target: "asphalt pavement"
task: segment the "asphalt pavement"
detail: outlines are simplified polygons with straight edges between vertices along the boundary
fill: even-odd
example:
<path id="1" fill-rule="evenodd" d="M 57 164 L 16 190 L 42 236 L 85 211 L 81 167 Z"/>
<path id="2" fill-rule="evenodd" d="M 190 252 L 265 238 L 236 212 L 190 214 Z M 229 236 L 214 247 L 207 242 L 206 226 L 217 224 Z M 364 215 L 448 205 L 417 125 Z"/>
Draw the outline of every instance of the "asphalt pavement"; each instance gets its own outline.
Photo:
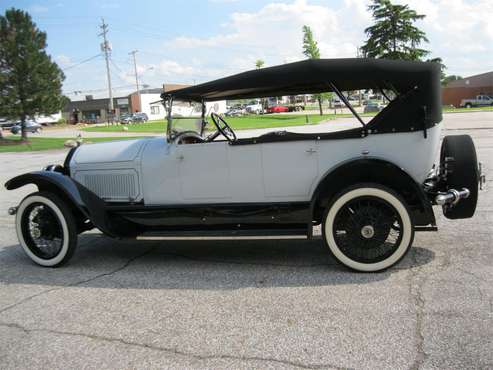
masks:
<path id="1" fill-rule="evenodd" d="M 445 115 L 445 134 L 471 134 L 487 173 L 487 187 L 481 192 L 476 215 L 472 219 L 452 221 L 445 219 L 436 207 L 439 231 L 418 233 L 410 253 L 395 267 L 382 273 L 363 274 L 351 272 L 337 264 L 329 255 L 321 240 L 197 241 L 138 242 L 112 240 L 94 232 L 81 235 L 79 247 L 69 265 L 56 269 L 42 268 L 31 263 L 18 244 L 14 228 L 14 219 L 6 214 L 7 208 L 15 205 L 34 188 L 28 186 L 12 193 L 0 188 L 0 369 L 59 369 L 78 368 L 99 369 L 132 368 L 297 369 L 353 368 L 358 369 L 482 369 L 493 368 L 493 193 L 491 189 L 493 171 L 493 112 Z M 65 151 L 0 154 L 0 185 L 14 175 L 63 161 Z"/>

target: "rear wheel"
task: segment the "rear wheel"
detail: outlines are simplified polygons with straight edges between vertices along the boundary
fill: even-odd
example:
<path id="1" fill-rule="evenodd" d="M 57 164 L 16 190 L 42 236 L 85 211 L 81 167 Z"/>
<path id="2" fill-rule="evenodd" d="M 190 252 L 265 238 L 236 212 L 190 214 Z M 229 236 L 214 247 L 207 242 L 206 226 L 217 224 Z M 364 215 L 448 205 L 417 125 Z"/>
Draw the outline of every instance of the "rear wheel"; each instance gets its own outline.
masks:
<path id="1" fill-rule="evenodd" d="M 408 251 L 413 241 L 414 235 L 414 226 L 407 207 L 403 199 L 393 191 L 377 184 L 360 184 L 346 190 L 337 196 L 331 206 L 327 209 L 322 226 L 324 240 L 335 258 L 341 263 L 354 270 L 366 272 L 373 272 L 386 269 L 397 263 Z"/>
<path id="2" fill-rule="evenodd" d="M 28 195 L 19 205 L 16 216 L 16 229 L 19 241 L 22 247 L 29 258 L 39 265 L 47 267 L 57 267 L 67 262 L 72 256 L 75 250 L 77 243 L 77 227 L 73 214 L 64 202 L 54 194 L 47 192 L 39 192 Z"/>

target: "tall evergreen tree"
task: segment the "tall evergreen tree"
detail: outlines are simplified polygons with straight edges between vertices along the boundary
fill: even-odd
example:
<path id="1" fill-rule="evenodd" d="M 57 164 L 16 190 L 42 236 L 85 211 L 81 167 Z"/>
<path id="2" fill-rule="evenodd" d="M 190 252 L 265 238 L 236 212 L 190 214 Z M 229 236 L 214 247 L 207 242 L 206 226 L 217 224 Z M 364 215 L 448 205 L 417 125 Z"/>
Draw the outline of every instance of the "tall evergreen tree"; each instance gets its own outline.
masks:
<path id="1" fill-rule="evenodd" d="M 421 43 L 428 42 L 425 33 L 413 24 L 418 20 L 424 19 L 425 15 L 418 14 L 407 5 L 393 5 L 390 0 L 373 0 L 373 2 L 368 8 L 372 13 L 375 23 L 371 26 L 365 29 L 368 39 L 361 49 L 365 57 L 374 58 L 396 59 L 409 60 L 420 60 L 430 53 L 428 51 L 419 47 Z"/>
<path id="2" fill-rule="evenodd" d="M 61 92 L 62 83 L 65 76 L 58 66 L 45 51 L 47 45 L 46 40 L 46 33 L 39 30 L 28 13 L 17 9 L 12 8 L 6 11 L 5 15 L 0 17 L 0 115 L 12 118 L 20 118 L 22 122 L 22 140 L 27 138 L 25 127 L 26 118 L 39 114 L 53 114 L 60 110 L 65 99 Z"/>
<path id="3" fill-rule="evenodd" d="M 317 43 L 313 36 L 312 30 L 308 25 L 304 25 L 302 29 L 303 33 L 303 54 L 309 59 L 320 59 L 320 51 Z M 316 96 L 319 106 L 320 115 L 324 114 L 323 113 L 322 103 L 323 95 L 321 94 L 317 94 Z"/>
<path id="4" fill-rule="evenodd" d="M 312 31 L 310 27 L 304 24 L 303 29 L 303 53 L 307 58 L 312 59 L 319 59 L 320 57 L 320 53 L 317 42 L 315 40 Z"/>

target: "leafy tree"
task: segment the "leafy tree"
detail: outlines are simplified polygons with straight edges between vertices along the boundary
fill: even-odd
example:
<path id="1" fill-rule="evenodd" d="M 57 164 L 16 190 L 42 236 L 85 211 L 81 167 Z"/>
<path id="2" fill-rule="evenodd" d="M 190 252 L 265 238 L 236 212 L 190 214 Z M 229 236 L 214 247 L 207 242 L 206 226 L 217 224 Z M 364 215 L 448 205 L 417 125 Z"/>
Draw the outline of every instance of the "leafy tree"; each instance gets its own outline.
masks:
<path id="1" fill-rule="evenodd" d="M 58 66 L 45 51 L 47 45 L 46 40 L 46 33 L 39 30 L 28 13 L 17 9 L 12 8 L 6 11 L 5 15 L 0 17 L 0 115 L 12 118 L 20 118 L 22 123 L 22 140 L 27 138 L 25 127 L 26 118 L 39 114 L 52 114 L 60 110 L 64 101 L 61 91 L 64 75 Z"/>
<path id="2" fill-rule="evenodd" d="M 303 53 L 307 58 L 312 59 L 319 59 L 320 57 L 320 53 L 317 42 L 314 39 L 312 31 L 310 27 L 304 24 L 303 29 Z"/>
<path id="3" fill-rule="evenodd" d="M 438 57 L 434 57 L 436 58 L 427 59 L 426 62 L 430 62 L 439 64 L 440 66 L 440 72 L 441 70 L 440 77 L 441 82 L 442 86 L 446 77 L 445 71 L 447 68 L 443 62 L 442 58 Z"/>
<path id="4" fill-rule="evenodd" d="M 430 53 L 429 51 L 419 48 L 421 42 L 428 42 L 425 33 L 413 25 L 415 21 L 423 19 L 425 15 L 418 14 L 407 5 L 393 5 L 390 0 L 373 0 L 373 2 L 368 8 L 372 13 L 375 23 L 371 26 L 365 29 L 368 39 L 361 49 L 365 57 L 374 58 L 413 60 L 420 60 Z"/>
<path id="5" fill-rule="evenodd" d="M 320 59 L 320 52 L 316 40 L 314 39 L 312 31 L 310 27 L 305 24 L 302 29 L 303 33 L 303 54 L 309 59 Z M 316 94 L 315 96 L 317 99 L 319 106 L 320 115 L 323 115 L 322 100 L 327 97 L 322 94 Z"/>
<path id="6" fill-rule="evenodd" d="M 442 85 L 445 86 L 449 84 L 447 83 L 451 83 L 449 82 L 460 80 L 464 78 L 462 76 L 454 75 L 447 75 L 442 81 Z"/>
<path id="7" fill-rule="evenodd" d="M 265 62 L 261 59 L 257 59 L 255 63 L 256 69 L 260 69 L 264 66 Z"/>

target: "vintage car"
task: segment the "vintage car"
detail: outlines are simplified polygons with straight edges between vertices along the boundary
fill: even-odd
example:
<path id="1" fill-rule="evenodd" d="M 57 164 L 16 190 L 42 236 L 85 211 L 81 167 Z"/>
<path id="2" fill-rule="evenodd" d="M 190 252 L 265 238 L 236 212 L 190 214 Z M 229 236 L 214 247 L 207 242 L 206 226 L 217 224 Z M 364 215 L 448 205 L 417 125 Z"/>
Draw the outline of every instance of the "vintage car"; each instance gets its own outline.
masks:
<path id="1" fill-rule="evenodd" d="M 320 224 L 324 243 L 336 259 L 351 269 L 359 271 L 380 271 L 398 263 L 411 247 L 415 232 L 437 230 L 432 205 L 440 205 L 447 219 L 471 218 L 475 212 L 481 175 L 473 142 L 468 135 L 446 136 L 439 151 L 442 115 L 439 65 L 431 63 L 361 59 L 322 59 L 304 61 L 246 72 L 199 85 L 163 93 L 162 98 L 168 116 L 167 135 L 163 137 L 85 145 L 70 150 L 63 165 L 50 165 L 43 170 L 17 176 L 6 183 L 6 188 L 12 190 L 33 183 L 40 190 L 24 198 L 18 207 L 12 207 L 9 212 L 16 215 L 16 229 L 21 246 L 32 260 L 42 266 L 58 266 L 68 261 L 74 252 L 79 234 L 95 227 L 109 237 L 144 239 L 207 238 L 284 236 L 312 238 L 314 227 Z M 361 126 L 335 132 L 301 133 L 274 131 L 255 137 L 238 138 L 226 119 L 215 113 L 207 114 L 206 103 L 225 100 L 322 93 L 332 91 L 354 114 Z M 366 124 L 341 92 L 361 89 L 392 91 L 395 98 Z M 173 117 L 173 104 L 188 102 L 202 107 L 201 116 L 190 121 L 183 117 Z M 207 124 L 216 128 L 206 134 Z"/>

